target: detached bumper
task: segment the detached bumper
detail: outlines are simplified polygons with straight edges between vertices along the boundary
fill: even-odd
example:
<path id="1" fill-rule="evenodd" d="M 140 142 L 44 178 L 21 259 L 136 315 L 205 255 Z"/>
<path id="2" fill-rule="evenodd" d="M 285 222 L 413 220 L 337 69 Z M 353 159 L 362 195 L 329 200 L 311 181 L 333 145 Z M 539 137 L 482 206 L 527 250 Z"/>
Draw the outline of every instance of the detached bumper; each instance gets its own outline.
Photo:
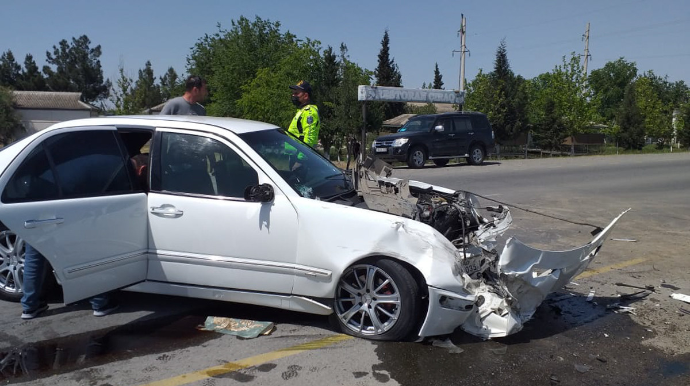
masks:
<path id="1" fill-rule="evenodd" d="M 466 321 L 476 310 L 474 305 L 475 301 L 475 296 L 470 294 L 464 295 L 430 286 L 428 287 L 429 297 L 429 304 L 426 318 L 419 332 L 419 337 L 425 337 L 449 334 Z"/>

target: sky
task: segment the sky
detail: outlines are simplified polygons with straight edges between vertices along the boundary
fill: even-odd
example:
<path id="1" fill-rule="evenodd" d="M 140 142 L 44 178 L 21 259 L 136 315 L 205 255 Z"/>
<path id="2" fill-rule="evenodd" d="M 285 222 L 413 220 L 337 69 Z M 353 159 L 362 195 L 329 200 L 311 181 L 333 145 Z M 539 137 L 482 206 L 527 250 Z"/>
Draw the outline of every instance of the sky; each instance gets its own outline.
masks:
<path id="1" fill-rule="evenodd" d="M 417 88 L 433 80 L 434 65 L 438 63 L 446 89 L 458 89 L 460 58 L 451 51 L 460 49 L 459 31 L 463 13 L 467 21 L 466 80 L 471 81 L 482 67 L 486 73 L 492 70 L 496 50 L 501 40 L 505 38 L 509 62 L 514 72 L 528 79 L 550 71 L 572 52 L 583 55 L 585 46 L 583 39 L 587 23 L 590 23 L 589 72 L 621 57 L 637 63 L 638 73 L 650 70 L 673 81 L 683 80 L 690 85 L 690 34 L 687 27 L 690 22 L 690 0 L 508 0 L 478 1 L 460 0 L 392 1 L 376 0 L 322 1 L 226 0 L 168 1 L 150 0 L 88 0 L 27 0 L 22 1 L 3 1 L 0 11 L 0 53 L 10 49 L 21 64 L 27 52 L 32 54 L 40 68 L 45 62 L 46 52 L 61 40 L 86 34 L 93 44 L 102 46 L 101 64 L 105 78 L 118 79 L 118 66 L 123 66 L 129 76 L 134 77 L 147 60 L 151 60 L 156 76 L 161 76 L 171 65 L 179 73 L 186 73 L 186 59 L 195 43 L 206 34 L 214 34 L 220 26 L 229 29 L 232 21 L 242 16 L 280 22 L 282 30 L 321 42 L 322 47 L 332 46 L 337 52 L 341 43 L 347 44 L 351 60 L 370 70 L 375 69 L 384 31 L 389 30 L 391 56 L 399 66 L 404 87 Z"/>

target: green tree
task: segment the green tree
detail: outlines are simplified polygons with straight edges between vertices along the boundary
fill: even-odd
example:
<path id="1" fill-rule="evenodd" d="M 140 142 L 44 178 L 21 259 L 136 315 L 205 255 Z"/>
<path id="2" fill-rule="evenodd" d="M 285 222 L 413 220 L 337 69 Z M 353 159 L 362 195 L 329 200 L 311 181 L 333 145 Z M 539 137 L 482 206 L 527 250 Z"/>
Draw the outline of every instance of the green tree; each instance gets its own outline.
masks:
<path id="1" fill-rule="evenodd" d="M 119 66 L 119 76 L 114 87 L 111 88 L 110 99 L 115 107 L 112 113 L 116 115 L 127 115 L 136 114 L 137 112 L 134 95 L 133 80 L 125 74 L 124 66 Z"/>
<path id="2" fill-rule="evenodd" d="M 335 112 L 333 121 L 329 123 L 345 139 L 352 137 L 361 140 L 360 136 L 363 123 L 362 110 L 361 102 L 358 101 L 358 85 L 370 85 L 373 78 L 372 72 L 362 68 L 348 58 L 348 48 L 343 42 L 340 47 L 340 52 L 338 64 L 341 82 L 335 92 Z M 382 110 L 369 108 L 367 114 L 367 131 L 371 131 L 380 127 L 382 120 Z"/>
<path id="3" fill-rule="evenodd" d="M 690 102 L 686 102 L 681 106 L 680 110 L 680 114 L 679 121 L 677 124 L 678 130 L 677 135 L 677 139 L 681 144 L 687 148 L 690 148 Z"/>
<path id="4" fill-rule="evenodd" d="M 552 72 L 540 75 L 531 81 L 529 87 L 531 91 L 529 115 L 535 124 L 535 131 L 543 126 L 545 108 L 547 101 L 553 101 L 556 113 L 562 118 L 566 136 L 571 136 L 587 132 L 594 122 L 598 120 L 596 101 L 591 98 L 591 91 L 587 86 L 583 68 L 577 55 L 573 53 L 568 61 L 565 56 L 561 65 L 557 65 Z"/>
<path id="5" fill-rule="evenodd" d="M 534 140 L 537 145 L 543 148 L 554 150 L 559 149 L 563 142 L 567 134 L 566 129 L 559 111 L 557 109 L 555 101 L 549 97 L 544 104 L 544 114 L 535 126 Z"/>
<path id="6" fill-rule="evenodd" d="M 12 88 L 16 88 L 17 84 L 20 79 L 21 73 L 21 65 L 17 63 L 13 54 L 11 50 L 9 50 L 0 55 L 0 86 L 8 87 Z"/>
<path id="7" fill-rule="evenodd" d="M 464 106 L 466 110 L 484 112 L 488 116 L 490 121 L 494 120 L 492 107 L 495 99 L 497 98 L 496 91 L 492 88 L 490 75 L 482 71 L 484 70 L 480 68 L 477 74 L 472 81 L 467 84 Z"/>
<path id="8" fill-rule="evenodd" d="M 14 103 L 12 92 L 9 88 L 0 85 L 0 144 L 6 145 L 12 142 L 16 133 L 25 130 L 18 115 L 13 107 Z"/>
<path id="9" fill-rule="evenodd" d="M 393 58 L 390 57 L 390 40 L 387 28 L 381 42 L 381 48 L 378 57 L 378 65 L 375 71 L 376 85 L 380 86 L 401 87 L 402 85 L 401 75 L 399 71 L 398 67 Z M 394 102 L 384 102 L 383 105 L 384 119 L 389 119 L 395 117 L 404 113 L 404 103 Z"/>
<path id="10" fill-rule="evenodd" d="M 609 123 L 613 122 L 621 105 L 626 87 L 633 82 L 637 75 L 637 71 L 636 63 L 627 61 L 622 57 L 614 61 L 608 61 L 602 68 L 592 71 L 588 79 L 588 83 L 592 90 L 594 98 L 598 99 L 598 113 Z"/>
<path id="11" fill-rule="evenodd" d="M 247 108 L 238 106 L 244 91 L 261 74 L 265 77 L 267 72 L 283 63 L 285 59 L 291 56 L 300 48 L 294 35 L 289 32 L 281 33 L 279 21 L 274 23 L 257 17 L 253 22 L 242 16 L 237 21 L 233 20 L 231 29 L 227 30 L 220 28 L 215 34 L 202 37 L 194 46 L 188 60 L 188 73 L 202 76 L 208 80 L 210 95 L 206 105 L 209 115 L 228 116 L 239 116 Z M 304 74 L 299 77 L 291 79 L 289 83 L 282 85 L 286 88 L 288 84 L 293 84 L 303 78 L 311 81 L 313 74 Z M 286 90 L 282 89 L 278 97 L 285 99 L 288 103 L 280 103 L 284 107 L 289 105 L 289 97 L 285 96 Z M 278 119 L 275 114 L 270 113 L 271 119 Z M 265 112 L 251 115 L 266 116 Z M 276 106 L 270 106 L 263 110 L 271 110 Z M 263 106 L 256 106 L 260 111 Z"/>
<path id="12" fill-rule="evenodd" d="M 635 80 L 635 96 L 638 110 L 642 118 L 646 136 L 652 137 L 660 141 L 659 143 L 669 142 L 673 134 L 671 122 L 672 120 L 672 112 L 664 110 L 658 91 L 654 86 L 653 79 L 643 76 Z"/>
<path id="13" fill-rule="evenodd" d="M 110 82 L 104 79 L 100 61 L 101 51 L 101 45 L 90 48 L 91 42 L 85 34 L 77 38 L 72 38 L 71 44 L 66 40 L 61 40 L 57 46 L 53 46 L 53 52 L 46 52 L 46 60 L 49 65 L 44 66 L 43 69 L 49 89 L 55 91 L 64 91 L 81 92 L 81 100 L 88 103 L 102 100 L 108 97 Z"/>
<path id="14" fill-rule="evenodd" d="M 640 113 L 636 98 L 635 84 L 631 83 L 625 89 L 623 102 L 620 108 L 617 120 L 620 126 L 620 139 L 621 145 L 628 149 L 642 149 L 645 143 L 644 122 L 643 118 Z"/>
<path id="15" fill-rule="evenodd" d="M 26 54 L 24 62 L 24 67 L 20 75 L 17 85 L 17 90 L 36 91 L 43 91 L 47 89 L 45 77 L 44 77 L 34 60 L 32 54 Z"/>
<path id="16" fill-rule="evenodd" d="M 332 145 L 338 143 L 339 133 L 336 127 L 330 124 L 334 120 L 336 99 L 335 92 L 340 85 L 341 79 L 339 72 L 338 58 L 330 45 L 324 50 L 321 62 L 320 74 L 316 81 L 316 90 L 315 94 L 318 98 L 319 115 L 321 120 L 321 125 L 319 137 L 324 148 L 327 157 L 329 156 L 329 152 Z"/>
<path id="17" fill-rule="evenodd" d="M 288 87 L 300 79 L 316 79 L 319 73 L 322 59 L 319 53 L 317 43 L 308 40 L 294 46 L 290 54 L 281 58 L 271 66 L 259 69 L 255 77 L 242 87 L 240 97 L 236 102 L 237 116 L 244 118 L 272 123 L 281 127 L 288 127 L 290 122 L 296 111 L 290 100 L 290 91 Z M 319 96 L 315 94 L 314 101 L 318 104 Z M 327 123 L 321 121 L 322 128 Z"/>
<path id="18" fill-rule="evenodd" d="M 153 71 L 152 66 L 150 61 L 147 61 L 144 68 L 138 71 L 138 78 L 134 85 L 134 91 L 133 89 L 135 107 L 139 112 L 145 109 L 148 109 L 161 103 L 162 101 L 160 86 L 156 84 L 156 78 Z"/>
<path id="19" fill-rule="evenodd" d="M 442 76 L 439 70 L 438 65 L 439 64 L 435 63 L 434 77 L 432 89 L 443 89 L 444 84 L 442 80 Z"/>
<path id="20" fill-rule="evenodd" d="M 488 105 L 483 107 L 488 109 L 488 114 L 495 132 L 497 142 L 513 139 L 528 129 L 528 123 L 526 115 L 527 101 L 528 96 L 525 81 L 521 76 L 515 76 L 510 68 L 505 40 L 502 40 L 496 52 L 493 72 L 489 74 L 490 86 L 491 90 L 483 97 L 487 99 Z"/>
<path id="21" fill-rule="evenodd" d="M 160 92 L 162 101 L 166 101 L 175 97 L 180 96 L 184 93 L 185 89 L 185 83 L 184 79 L 180 78 L 176 72 L 173 67 L 169 67 L 167 71 L 164 75 L 160 77 Z"/>

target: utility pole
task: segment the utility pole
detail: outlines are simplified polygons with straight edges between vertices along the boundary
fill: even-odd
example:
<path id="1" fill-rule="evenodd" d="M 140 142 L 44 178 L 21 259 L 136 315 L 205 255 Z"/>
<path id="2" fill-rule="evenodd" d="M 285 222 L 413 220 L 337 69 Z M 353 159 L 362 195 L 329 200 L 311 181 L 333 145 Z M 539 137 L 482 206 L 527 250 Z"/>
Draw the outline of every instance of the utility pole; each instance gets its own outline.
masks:
<path id="1" fill-rule="evenodd" d="M 587 77 L 588 61 L 588 60 L 591 55 L 590 56 L 588 45 L 589 47 L 589 45 L 590 23 L 588 21 L 584 37 L 583 35 L 585 43 L 584 58 L 584 72 L 585 78 Z"/>
<path id="2" fill-rule="evenodd" d="M 464 91 L 465 85 L 465 63 L 466 41 L 466 20 L 463 13 L 461 16 L 461 57 L 460 86 L 460 92 Z"/>
<path id="3" fill-rule="evenodd" d="M 463 92 L 465 87 L 465 53 L 469 52 L 466 48 L 466 20 L 463 13 L 461 16 L 461 27 L 458 33 L 461 39 L 461 51 L 453 50 L 451 53 L 460 52 L 460 67 L 459 84 L 459 88 L 460 92 Z M 462 105 L 459 105 L 459 110 L 462 111 L 463 107 Z"/>

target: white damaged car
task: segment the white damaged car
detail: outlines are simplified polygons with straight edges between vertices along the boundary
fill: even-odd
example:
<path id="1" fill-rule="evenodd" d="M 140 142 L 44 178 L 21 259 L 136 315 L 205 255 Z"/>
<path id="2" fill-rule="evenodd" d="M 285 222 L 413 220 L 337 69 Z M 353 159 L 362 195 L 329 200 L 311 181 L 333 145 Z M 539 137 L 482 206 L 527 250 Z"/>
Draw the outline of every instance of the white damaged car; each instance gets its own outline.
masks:
<path id="1" fill-rule="evenodd" d="M 0 297 L 16 300 L 21 294 L 23 275 L 23 243 L 30 243 L 47 258 L 68 304 L 115 289 L 253 304 L 330 316 L 347 334 L 377 340 L 404 340 L 452 333 L 457 327 L 483 338 L 499 337 L 518 332 L 548 294 L 564 286 L 593 260 L 620 216 L 583 247 L 563 252 L 540 251 L 511 238 L 499 252 L 495 237 L 508 229 L 512 221 L 508 207 L 483 208 L 472 194 L 390 177 L 386 166 L 369 160 L 359 171 L 354 181 L 315 151 L 271 124 L 225 118 L 165 116 L 89 118 L 57 124 L 0 150 Z"/>

